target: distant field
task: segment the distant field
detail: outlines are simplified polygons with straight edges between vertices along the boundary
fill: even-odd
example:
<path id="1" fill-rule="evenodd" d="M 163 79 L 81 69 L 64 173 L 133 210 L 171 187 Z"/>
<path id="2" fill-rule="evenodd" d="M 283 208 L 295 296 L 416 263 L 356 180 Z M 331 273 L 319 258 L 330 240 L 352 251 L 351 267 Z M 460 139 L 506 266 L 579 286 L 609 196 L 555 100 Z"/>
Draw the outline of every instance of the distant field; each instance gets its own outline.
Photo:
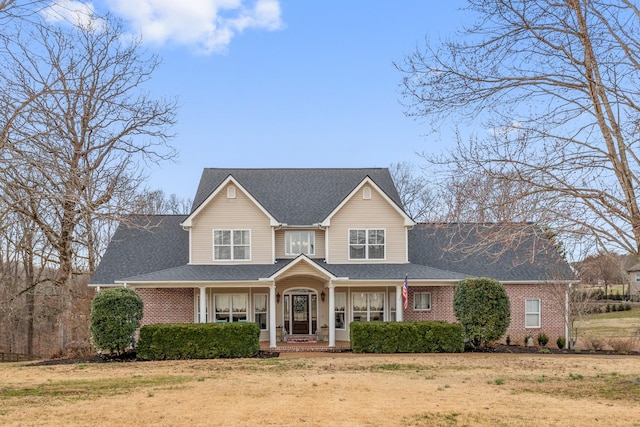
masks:
<path id="1" fill-rule="evenodd" d="M 590 315 L 580 321 L 576 322 L 579 337 L 588 336 L 603 338 L 627 338 L 629 337 L 640 338 L 640 307 L 629 311 L 620 311 Z"/>
<path id="2" fill-rule="evenodd" d="M 88 425 L 189 426 L 519 426 L 545 425 L 582 426 L 598 425 L 640 426 L 640 355 L 620 356 L 597 356 L 586 354 L 492 354 L 360 355 L 348 354 L 288 354 L 274 359 L 253 359 L 82 364 L 32 367 L 24 363 L 0 364 L 0 426 L 84 426 Z"/>

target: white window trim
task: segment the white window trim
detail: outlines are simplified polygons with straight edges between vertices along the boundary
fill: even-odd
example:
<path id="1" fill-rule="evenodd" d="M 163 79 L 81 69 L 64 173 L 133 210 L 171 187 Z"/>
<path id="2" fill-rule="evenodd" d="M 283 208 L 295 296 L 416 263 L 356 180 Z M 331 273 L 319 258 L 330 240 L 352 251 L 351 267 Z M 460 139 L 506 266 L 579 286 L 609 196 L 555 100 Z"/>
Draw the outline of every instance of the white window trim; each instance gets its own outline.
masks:
<path id="1" fill-rule="evenodd" d="M 194 291 L 194 323 L 199 323 L 200 319 L 199 320 L 200 310 L 200 293 L 198 287 Z M 210 301 L 209 294 L 208 289 L 205 295 L 207 300 L 205 309 L 206 317 L 206 323 L 209 323 L 211 320 Z"/>
<path id="2" fill-rule="evenodd" d="M 431 292 L 414 292 L 413 295 L 413 310 L 416 311 L 420 312 L 431 311 L 432 309 L 432 297 Z M 426 295 L 424 294 L 429 295 L 429 307 L 427 308 L 416 308 L 416 304 L 417 300 L 416 301 L 416 296 L 421 295 L 419 296 Z"/>
<path id="3" fill-rule="evenodd" d="M 213 261 L 223 262 L 236 261 L 248 262 L 251 261 L 252 255 L 252 236 L 251 229 L 225 229 L 216 229 L 212 230 L 212 257 Z M 229 231 L 231 235 L 231 242 L 230 259 L 217 259 L 215 253 L 216 255 L 215 247 L 216 249 L 215 240 L 215 233 L 221 231 Z M 234 253 L 233 234 L 237 231 L 245 231 L 249 233 L 249 254 L 248 258 L 238 259 L 234 258 Z"/>
<path id="4" fill-rule="evenodd" d="M 351 228 L 347 230 L 347 244 L 348 260 L 353 261 L 386 261 L 387 237 L 386 228 L 380 228 L 372 227 L 370 228 Z M 383 258 L 369 258 L 369 230 L 378 230 L 383 231 L 384 235 L 383 254 Z M 365 258 L 351 258 L 351 246 L 352 246 L 350 238 L 351 235 L 351 231 L 365 231 L 365 236 L 366 238 L 364 246 L 365 246 Z"/>
<path id="5" fill-rule="evenodd" d="M 254 295 L 253 293 L 252 308 L 253 317 L 252 321 L 255 322 L 255 315 L 264 313 L 266 316 L 267 321 L 266 322 L 266 328 L 264 329 L 260 329 L 260 331 L 268 331 L 269 329 L 269 295 L 266 293 L 255 293 Z M 256 312 L 255 308 L 256 306 L 256 297 L 259 297 L 257 296 L 265 297 L 266 299 L 266 304 L 265 311 Z"/>
<path id="6" fill-rule="evenodd" d="M 285 256 L 296 256 L 304 252 L 296 253 L 291 251 L 290 238 L 294 233 L 306 233 L 308 237 L 310 235 L 312 240 L 313 252 L 306 252 L 305 254 L 310 256 L 314 256 L 316 252 L 315 250 L 316 246 L 315 239 L 315 231 L 309 230 L 303 230 L 297 231 L 291 230 L 287 230 L 284 235 L 285 247 Z"/>
<path id="7" fill-rule="evenodd" d="M 388 305 L 386 300 L 386 296 L 385 292 L 372 291 L 370 292 L 361 292 L 367 295 L 366 298 L 366 320 L 360 320 L 360 322 L 371 322 L 371 315 L 370 294 L 378 294 L 382 295 L 383 302 L 382 319 L 384 320 L 387 315 L 388 309 Z M 365 311 L 360 310 L 356 311 L 353 305 L 353 294 L 352 292 L 350 311 L 351 309 L 350 321 L 354 322 L 355 313 L 365 313 Z"/>
<path id="8" fill-rule="evenodd" d="M 525 298 L 525 310 L 524 318 L 525 328 L 530 329 L 540 329 L 541 327 L 542 313 L 541 315 L 542 309 L 541 298 Z M 532 312 L 528 312 L 527 309 L 527 301 L 532 301 L 530 300 L 534 300 L 538 301 L 538 311 Z M 527 325 L 527 315 L 537 314 L 538 321 L 538 325 Z"/>
<path id="9" fill-rule="evenodd" d="M 347 329 L 348 319 L 347 314 L 349 310 L 348 309 L 349 302 L 347 297 L 347 293 L 345 292 L 335 292 L 336 299 L 337 301 L 337 295 L 339 294 L 344 295 L 344 311 L 342 310 L 337 310 L 337 306 L 334 307 L 334 318 L 336 313 L 343 313 L 344 315 L 344 327 L 340 328 L 336 326 L 335 330 L 345 330 Z"/>
<path id="10" fill-rule="evenodd" d="M 239 293 L 219 293 L 213 294 L 212 299 L 213 308 L 212 311 L 213 315 L 211 319 L 212 322 L 218 322 L 216 318 L 217 313 L 216 308 L 216 297 L 225 295 L 230 297 L 230 305 L 228 314 L 229 318 L 228 322 L 233 324 L 233 295 L 244 295 L 246 303 L 245 304 L 245 309 L 244 313 L 246 314 L 246 322 L 251 321 L 250 312 L 250 307 L 249 294 L 245 293 Z"/>

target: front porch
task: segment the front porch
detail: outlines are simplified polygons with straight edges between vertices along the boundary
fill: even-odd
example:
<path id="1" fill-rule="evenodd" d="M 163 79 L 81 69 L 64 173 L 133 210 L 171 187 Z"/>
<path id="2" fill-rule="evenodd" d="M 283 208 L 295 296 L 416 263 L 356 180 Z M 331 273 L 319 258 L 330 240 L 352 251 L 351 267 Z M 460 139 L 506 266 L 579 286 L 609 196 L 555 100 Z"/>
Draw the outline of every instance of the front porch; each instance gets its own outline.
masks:
<path id="1" fill-rule="evenodd" d="M 351 352 L 350 342 L 346 341 L 336 341 L 334 346 L 329 346 L 328 341 L 318 341 L 315 339 L 316 335 L 289 335 L 288 341 L 284 342 L 278 341 L 276 347 L 270 347 L 269 342 L 260 342 L 260 350 L 267 353 L 271 352 L 282 353 L 305 352 L 323 352 L 332 353 Z"/>

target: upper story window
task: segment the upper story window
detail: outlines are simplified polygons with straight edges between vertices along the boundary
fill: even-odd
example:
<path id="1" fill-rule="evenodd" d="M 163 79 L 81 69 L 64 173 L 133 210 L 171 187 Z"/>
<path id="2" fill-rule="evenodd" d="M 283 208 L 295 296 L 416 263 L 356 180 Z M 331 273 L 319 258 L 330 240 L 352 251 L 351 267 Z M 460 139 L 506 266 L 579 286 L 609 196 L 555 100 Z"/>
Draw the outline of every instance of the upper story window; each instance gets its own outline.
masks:
<path id="1" fill-rule="evenodd" d="M 635 279 L 637 283 L 640 283 L 640 274 L 636 274 L 636 275 Z"/>
<path id="2" fill-rule="evenodd" d="M 285 231 L 285 255 L 297 255 L 302 254 L 311 255 L 315 255 L 315 232 L 311 231 Z"/>
<path id="3" fill-rule="evenodd" d="M 349 259 L 385 259 L 385 230 L 381 229 L 354 229 L 349 231 Z"/>
<path id="4" fill-rule="evenodd" d="M 214 248 L 213 255 L 214 260 L 249 260 L 251 251 L 250 248 L 250 230 L 214 230 L 213 243 Z"/>

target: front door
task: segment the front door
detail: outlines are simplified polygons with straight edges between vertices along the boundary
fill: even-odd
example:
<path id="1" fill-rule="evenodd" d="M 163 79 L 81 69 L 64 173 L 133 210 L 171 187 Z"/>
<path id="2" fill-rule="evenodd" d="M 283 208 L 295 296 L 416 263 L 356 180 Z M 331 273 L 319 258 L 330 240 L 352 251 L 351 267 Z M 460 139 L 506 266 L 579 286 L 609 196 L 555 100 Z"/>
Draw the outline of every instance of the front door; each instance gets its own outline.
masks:
<path id="1" fill-rule="evenodd" d="M 292 323 L 292 334 L 307 334 L 311 333 L 309 330 L 309 301 L 310 303 L 309 295 L 292 295 L 292 307 L 293 311 L 292 316 L 293 318 Z"/>
<path id="2" fill-rule="evenodd" d="M 302 290 L 297 291 L 285 296 L 285 311 L 284 316 L 288 331 L 292 334 L 311 334 L 315 333 L 317 326 L 317 295 L 308 291 Z"/>

